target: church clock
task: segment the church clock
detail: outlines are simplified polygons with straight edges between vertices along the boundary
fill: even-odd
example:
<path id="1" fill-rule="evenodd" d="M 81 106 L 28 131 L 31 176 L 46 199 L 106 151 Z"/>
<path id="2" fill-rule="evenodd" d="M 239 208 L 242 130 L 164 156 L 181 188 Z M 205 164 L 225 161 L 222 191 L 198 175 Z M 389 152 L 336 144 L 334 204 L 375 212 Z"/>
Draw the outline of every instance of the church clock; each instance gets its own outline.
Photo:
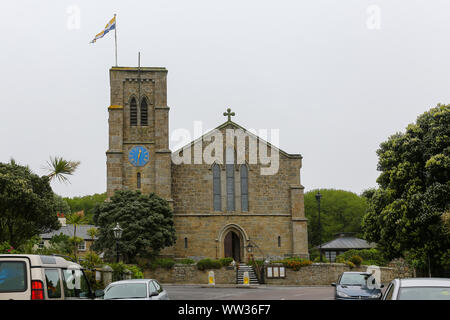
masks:
<path id="1" fill-rule="evenodd" d="M 145 147 L 141 146 L 135 146 L 130 150 L 128 158 L 129 158 L 130 163 L 134 166 L 141 167 L 147 164 L 149 160 L 149 153 L 147 149 Z"/>

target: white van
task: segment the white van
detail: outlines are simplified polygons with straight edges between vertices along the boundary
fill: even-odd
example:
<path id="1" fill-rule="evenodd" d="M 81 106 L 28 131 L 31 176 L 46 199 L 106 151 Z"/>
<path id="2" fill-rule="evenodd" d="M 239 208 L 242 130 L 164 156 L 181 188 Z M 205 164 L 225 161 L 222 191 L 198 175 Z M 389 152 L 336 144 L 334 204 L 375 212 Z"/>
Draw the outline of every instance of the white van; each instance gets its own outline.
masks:
<path id="1" fill-rule="evenodd" d="M 91 290 L 86 277 L 80 265 L 58 256 L 8 254 L 0 255 L 0 300 L 50 300 L 85 299 L 93 299 L 94 295 Z"/>

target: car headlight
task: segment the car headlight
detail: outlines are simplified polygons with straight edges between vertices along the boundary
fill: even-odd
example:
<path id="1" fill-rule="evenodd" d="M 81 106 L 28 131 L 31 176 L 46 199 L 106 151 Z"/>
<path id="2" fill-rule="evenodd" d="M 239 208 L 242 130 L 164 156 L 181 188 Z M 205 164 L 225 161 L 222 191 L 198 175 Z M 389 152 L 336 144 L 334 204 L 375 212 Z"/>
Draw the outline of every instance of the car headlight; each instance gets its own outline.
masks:
<path id="1" fill-rule="evenodd" d="M 342 292 L 338 291 L 337 290 L 337 294 L 339 297 L 350 298 L 350 296 Z"/>
<path id="2" fill-rule="evenodd" d="M 370 298 L 376 299 L 381 297 L 383 295 L 380 293 L 376 293 L 378 294 L 371 295 Z"/>

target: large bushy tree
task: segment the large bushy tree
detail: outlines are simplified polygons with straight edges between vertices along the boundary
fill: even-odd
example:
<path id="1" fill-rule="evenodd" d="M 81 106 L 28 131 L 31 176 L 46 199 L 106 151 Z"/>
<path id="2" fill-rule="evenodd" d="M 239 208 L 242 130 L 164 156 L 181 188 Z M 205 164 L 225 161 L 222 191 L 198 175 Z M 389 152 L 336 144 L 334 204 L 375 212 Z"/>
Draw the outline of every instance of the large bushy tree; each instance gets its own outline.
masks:
<path id="1" fill-rule="evenodd" d="M 450 263 L 450 239 L 443 222 L 443 216 L 450 208 L 450 105 L 439 105 L 418 117 L 416 123 L 410 124 L 404 133 L 397 133 L 389 137 L 387 141 L 383 142 L 377 152 L 379 158 L 378 169 L 381 173 L 377 180 L 379 188 L 367 194 L 370 199 L 368 212 L 363 221 L 363 228 L 367 239 L 376 242 L 389 258 L 394 258 L 407 254 L 416 267 L 429 268 L 442 268 Z"/>
<path id="2" fill-rule="evenodd" d="M 137 255 L 145 256 L 150 255 L 157 255 L 160 250 L 175 243 L 175 230 L 173 222 L 173 214 L 168 202 L 155 194 L 145 195 L 138 191 L 116 191 L 109 201 L 99 205 L 94 210 L 94 222 L 99 228 L 98 238 L 94 245 L 94 250 L 103 251 L 109 256 L 113 256 L 116 251 L 116 243 L 112 230 L 118 222 L 123 230 L 119 245 L 119 250 L 127 262 L 132 262 Z"/>
<path id="3" fill-rule="evenodd" d="M 40 177 L 32 172 L 29 168 L 18 164 L 13 160 L 8 164 L 0 163 L 0 242 L 7 241 L 14 247 L 18 247 L 34 236 L 42 233 L 46 233 L 60 228 L 56 213 L 56 209 L 55 196 L 52 190 L 47 176 Z"/>
<path id="4" fill-rule="evenodd" d="M 361 222 L 367 207 L 367 199 L 349 191 L 330 189 L 319 189 L 322 195 L 320 217 L 322 229 L 322 243 L 329 241 L 335 238 L 337 233 L 350 232 L 354 232 L 356 237 L 361 234 Z M 305 207 L 305 214 L 308 219 L 308 240 L 310 248 L 319 245 L 319 231 L 318 208 L 318 204 L 315 196 L 319 190 L 315 189 L 305 193 L 304 199 Z"/>

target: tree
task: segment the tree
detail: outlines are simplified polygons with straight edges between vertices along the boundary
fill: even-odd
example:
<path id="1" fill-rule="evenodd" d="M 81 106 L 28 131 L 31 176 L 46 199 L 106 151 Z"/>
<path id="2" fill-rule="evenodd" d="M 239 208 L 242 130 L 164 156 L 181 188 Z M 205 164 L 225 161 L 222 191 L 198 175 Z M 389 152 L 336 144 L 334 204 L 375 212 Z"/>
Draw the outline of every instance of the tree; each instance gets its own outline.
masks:
<path id="1" fill-rule="evenodd" d="M 73 225 L 74 226 L 74 230 L 73 237 L 71 240 L 73 243 L 75 260 L 77 260 L 78 245 L 83 241 L 83 239 L 76 236 L 76 232 L 78 224 L 79 225 L 85 224 L 89 221 L 85 218 L 83 211 L 79 211 L 81 212 L 76 212 L 67 216 L 66 218 L 66 222 Z"/>
<path id="2" fill-rule="evenodd" d="M 407 256 L 415 267 L 430 270 L 434 268 L 444 268 L 450 264 L 450 236 L 446 232 L 442 219 L 443 214 L 449 211 L 450 200 L 450 105 L 439 105 L 418 117 L 416 123 L 408 125 L 405 133 L 397 133 L 389 137 L 387 141 L 381 143 L 377 152 L 378 158 L 378 170 L 381 172 L 377 180 L 379 188 L 370 195 L 368 211 L 363 220 L 363 227 L 366 238 L 370 241 L 377 242 L 388 258 Z"/>
<path id="3" fill-rule="evenodd" d="M 83 197 L 63 198 L 68 203 L 70 207 L 72 212 L 75 212 L 83 210 L 86 217 L 92 225 L 93 221 L 93 211 L 96 205 L 104 202 L 107 198 L 106 192 L 101 194 L 97 194 L 82 196 Z"/>
<path id="4" fill-rule="evenodd" d="M 87 231 L 87 233 L 90 237 L 92 240 L 93 242 L 95 238 L 98 234 L 98 229 L 96 228 L 89 228 Z M 88 249 L 90 249 L 91 252 L 92 250 L 92 246 Z"/>
<path id="5" fill-rule="evenodd" d="M 70 181 L 67 176 L 71 175 L 75 172 L 78 167 L 80 163 L 79 161 L 69 161 L 64 159 L 60 157 L 55 156 L 54 158 L 50 157 L 50 161 L 47 162 L 47 166 L 46 168 L 48 172 L 48 177 L 52 180 L 56 179 L 60 182 L 66 183 Z"/>
<path id="6" fill-rule="evenodd" d="M 95 251 L 105 250 L 105 254 L 112 256 L 116 253 L 115 241 L 112 230 L 118 222 L 123 230 L 119 245 L 119 251 L 124 257 L 126 261 L 130 262 L 139 254 L 144 256 L 149 255 L 157 255 L 160 250 L 175 243 L 175 229 L 173 225 L 173 214 L 168 202 L 155 194 L 145 195 L 138 191 L 116 191 L 109 201 L 97 206 L 94 211 L 94 222 L 99 228 L 99 234 L 94 246 Z"/>
<path id="7" fill-rule="evenodd" d="M 322 195 L 321 204 L 321 209 L 322 243 L 330 241 L 335 238 L 335 233 L 350 232 L 355 232 L 357 237 L 362 232 L 361 227 L 361 222 L 367 207 L 367 199 L 352 192 L 342 190 L 326 189 L 319 189 Z M 318 209 L 318 204 L 315 196 L 319 190 L 315 189 L 305 193 L 304 199 L 305 203 L 305 214 L 308 220 L 308 239 L 310 248 L 314 247 L 319 245 L 319 232 Z"/>
<path id="8" fill-rule="evenodd" d="M 68 204 L 61 196 L 55 194 L 55 201 L 56 209 L 57 213 L 61 213 L 65 215 L 69 215 L 71 212 L 70 206 Z"/>
<path id="9" fill-rule="evenodd" d="M 0 162 L 0 242 L 7 241 L 14 247 L 18 247 L 29 239 L 36 235 L 49 232 L 60 228 L 56 213 L 54 195 L 47 176 L 41 177 L 32 173 L 28 167 L 18 165 L 18 164 L 13 161 L 6 164 Z"/>

